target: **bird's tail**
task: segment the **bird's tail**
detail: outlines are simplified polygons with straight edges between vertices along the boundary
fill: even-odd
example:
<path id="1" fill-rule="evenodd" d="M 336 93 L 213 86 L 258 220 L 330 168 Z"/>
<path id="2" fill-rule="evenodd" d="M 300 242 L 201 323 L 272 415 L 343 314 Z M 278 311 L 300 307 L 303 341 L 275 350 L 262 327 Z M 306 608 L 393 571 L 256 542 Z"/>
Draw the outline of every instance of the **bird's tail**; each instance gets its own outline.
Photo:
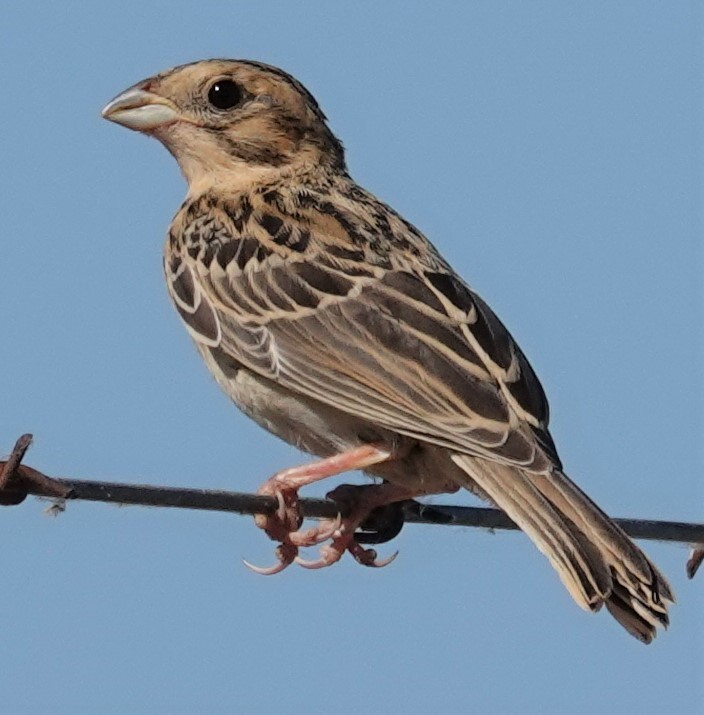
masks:
<path id="1" fill-rule="evenodd" d="M 453 460 L 469 478 L 466 485 L 470 490 L 475 485 L 514 521 L 531 539 L 540 551 L 546 555 L 575 601 L 586 610 L 597 611 L 605 604 L 610 613 L 628 632 L 645 643 L 652 642 L 658 626 L 666 627 L 668 623 L 667 606 L 675 600 L 667 581 L 628 536 L 583 492 L 564 474 L 557 470 L 549 474 L 537 474 L 515 467 L 455 453 Z"/>

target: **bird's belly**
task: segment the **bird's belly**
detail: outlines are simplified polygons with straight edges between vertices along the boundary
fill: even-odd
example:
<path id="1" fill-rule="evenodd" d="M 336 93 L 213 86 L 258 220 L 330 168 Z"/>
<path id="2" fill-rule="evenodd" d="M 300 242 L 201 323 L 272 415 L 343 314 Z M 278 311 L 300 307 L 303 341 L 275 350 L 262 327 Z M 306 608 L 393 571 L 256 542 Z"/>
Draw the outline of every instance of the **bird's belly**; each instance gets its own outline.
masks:
<path id="1" fill-rule="evenodd" d="M 393 448 L 399 440 L 399 436 L 387 430 L 370 428 L 368 422 L 281 387 L 275 382 L 259 375 L 238 363 L 218 349 L 199 346 L 199 350 L 212 374 L 221 388 L 246 415 L 270 432 L 300 449 L 320 457 L 326 457 L 369 442 L 376 442 Z"/>
<path id="2" fill-rule="evenodd" d="M 283 388 L 278 384 L 247 369 L 219 350 L 198 345 L 199 350 L 208 368 L 222 389 L 245 414 L 271 433 L 302 450 L 322 458 L 340 453 L 366 443 L 373 443 L 403 455 L 399 459 L 377 465 L 365 471 L 372 475 L 429 493 L 455 491 L 458 481 L 453 478 L 458 469 L 450 457 L 449 450 L 425 443 L 376 426 L 364 420 Z"/>

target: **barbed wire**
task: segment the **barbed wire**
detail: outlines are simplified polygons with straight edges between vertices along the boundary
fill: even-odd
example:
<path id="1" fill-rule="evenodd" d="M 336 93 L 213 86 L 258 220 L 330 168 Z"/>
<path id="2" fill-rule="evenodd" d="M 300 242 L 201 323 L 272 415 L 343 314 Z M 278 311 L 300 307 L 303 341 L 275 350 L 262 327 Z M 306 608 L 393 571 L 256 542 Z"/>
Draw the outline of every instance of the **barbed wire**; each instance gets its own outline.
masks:
<path id="1" fill-rule="evenodd" d="M 32 435 L 26 434 L 18 439 L 8 459 L 0 462 L 0 505 L 17 505 L 31 495 L 56 499 L 56 509 L 61 510 L 66 501 L 82 500 L 118 504 L 217 511 L 251 515 L 273 513 L 278 507 L 277 499 L 269 496 L 238 492 L 75 479 L 70 477 L 51 477 L 21 463 L 32 441 Z M 396 536 L 405 523 L 474 527 L 496 530 L 517 530 L 516 524 L 502 511 L 494 508 L 429 504 L 409 500 L 398 504 L 395 508 L 364 525 L 358 539 L 359 543 L 380 543 Z M 693 546 L 685 569 L 691 579 L 704 560 L 704 524 L 672 521 L 621 518 L 614 519 L 629 536 L 639 539 L 682 543 Z M 301 510 L 305 517 L 323 519 L 346 516 L 344 506 L 329 499 L 299 498 Z"/>

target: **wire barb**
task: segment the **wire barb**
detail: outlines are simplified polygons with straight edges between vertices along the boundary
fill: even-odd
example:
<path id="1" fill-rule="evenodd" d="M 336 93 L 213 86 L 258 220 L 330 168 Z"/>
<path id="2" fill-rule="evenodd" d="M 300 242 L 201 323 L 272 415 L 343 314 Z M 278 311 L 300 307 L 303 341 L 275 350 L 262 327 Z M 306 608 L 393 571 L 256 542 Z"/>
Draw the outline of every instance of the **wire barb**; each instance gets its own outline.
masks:
<path id="1" fill-rule="evenodd" d="M 693 547 L 686 565 L 687 575 L 689 579 L 693 579 L 704 559 L 704 548 Z"/>
<path id="2" fill-rule="evenodd" d="M 27 495 L 26 491 L 11 482 L 16 481 L 17 470 L 26 452 L 32 443 L 33 437 L 31 434 L 27 433 L 18 438 L 10 455 L 7 461 L 1 464 L 0 473 L 0 505 L 15 505 L 24 501 Z"/>
<path id="3" fill-rule="evenodd" d="M 277 508 L 277 500 L 272 496 L 227 491 L 170 487 L 48 477 L 37 470 L 21 463 L 32 441 L 32 435 L 26 434 L 18 439 L 8 459 L 0 462 L 0 506 L 20 504 L 29 494 L 69 501 L 80 500 L 132 505 L 194 509 L 254 515 L 274 513 Z M 514 530 L 518 528 L 504 512 L 493 508 L 427 504 L 411 500 L 400 503 L 395 509 L 375 514 L 362 525 L 363 531 L 358 534 L 360 543 L 382 543 L 398 535 L 404 523 L 414 523 L 476 527 L 494 530 Z M 704 524 L 694 523 L 632 519 L 614 519 L 631 538 L 684 543 L 692 548 L 686 567 L 688 577 L 692 578 L 704 559 Z M 329 499 L 300 498 L 302 514 L 307 518 L 328 519 L 347 516 L 344 505 Z"/>

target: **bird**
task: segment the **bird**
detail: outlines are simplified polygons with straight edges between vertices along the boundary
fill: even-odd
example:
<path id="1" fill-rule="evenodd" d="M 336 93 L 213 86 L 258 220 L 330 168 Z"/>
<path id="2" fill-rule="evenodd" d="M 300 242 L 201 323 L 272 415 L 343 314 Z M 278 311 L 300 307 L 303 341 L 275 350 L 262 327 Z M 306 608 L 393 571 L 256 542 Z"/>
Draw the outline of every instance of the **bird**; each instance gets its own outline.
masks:
<path id="1" fill-rule="evenodd" d="M 129 87 L 106 105 L 102 117 L 159 140 L 175 158 L 188 185 L 187 195 L 168 229 L 163 262 L 168 292 L 178 314 L 217 383 L 239 409 L 270 432 L 316 459 L 275 473 L 258 491 L 275 498 L 278 509 L 255 520 L 277 544 L 275 566 L 253 569 L 271 575 L 295 563 L 314 569 L 332 565 L 348 551 L 360 564 L 373 567 L 387 564 L 355 538 L 355 531 L 374 509 L 421 496 L 466 490 L 503 510 L 546 556 L 574 601 L 588 612 L 605 608 L 634 637 L 647 644 L 668 621 L 668 606 L 675 600 L 668 582 L 638 546 L 567 476 L 549 429 L 549 404 L 537 375 L 504 324 L 416 226 L 354 181 L 348 172 L 344 149 L 314 96 L 295 77 L 276 67 L 252 60 L 207 59 L 173 67 Z M 354 469 L 372 477 L 372 484 L 339 486 L 328 495 L 346 506 L 345 515 L 304 530 L 297 491 L 319 480 Z M 319 545 L 317 560 L 302 559 L 299 549 Z"/>

